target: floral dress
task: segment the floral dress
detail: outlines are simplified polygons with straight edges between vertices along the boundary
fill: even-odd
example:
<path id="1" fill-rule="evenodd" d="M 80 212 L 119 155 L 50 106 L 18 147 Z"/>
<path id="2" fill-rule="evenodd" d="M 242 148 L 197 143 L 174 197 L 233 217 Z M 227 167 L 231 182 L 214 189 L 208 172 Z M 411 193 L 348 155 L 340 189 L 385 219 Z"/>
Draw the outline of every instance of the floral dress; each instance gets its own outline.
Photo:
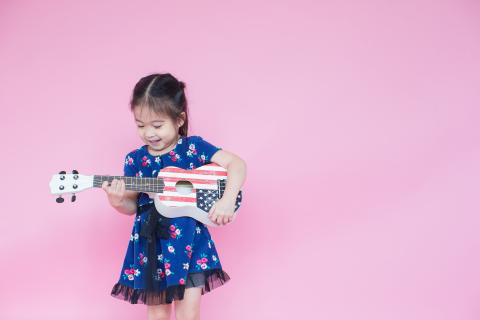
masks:
<path id="1" fill-rule="evenodd" d="M 118 282 L 112 288 L 111 295 L 134 304 L 141 303 L 149 305 L 169 304 L 174 300 L 183 300 L 185 288 L 194 287 L 201 287 L 202 295 L 227 282 L 231 278 L 222 268 L 218 254 L 208 229 L 204 224 L 190 217 L 167 218 L 158 213 L 153 204 L 153 200 L 145 193 L 140 192 L 137 199 L 137 210 L 124 261 Z M 124 176 L 149 177 L 156 177 L 161 169 L 168 166 L 174 166 L 185 169 L 194 169 L 207 164 L 215 152 L 221 149 L 204 140 L 198 136 L 182 136 L 178 141 L 174 149 L 168 153 L 158 156 L 151 155 L 148 151 L 146 144 L 128 153 L 124 159 Z M 148 238 L 144 230 L 152 218 L 160 227 L 153 238 Z"/>

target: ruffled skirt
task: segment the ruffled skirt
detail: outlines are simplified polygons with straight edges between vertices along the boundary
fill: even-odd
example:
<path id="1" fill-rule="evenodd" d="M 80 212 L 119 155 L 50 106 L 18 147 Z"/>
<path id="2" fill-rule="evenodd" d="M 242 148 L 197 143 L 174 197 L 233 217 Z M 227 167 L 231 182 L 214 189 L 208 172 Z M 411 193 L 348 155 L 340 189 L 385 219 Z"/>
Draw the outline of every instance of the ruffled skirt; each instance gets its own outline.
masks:
<path id="1" fill-rule="evenodd" d="M 212 269 L 200 272 L 188 274 L 186 283 L 183 285 L 176 285 L 170 286 L 161 291 L 148 291 L 144 289 L 136 289 L 120 283 L 116 283 L 112 289 L 111 294 L 113 297 L 127 301 L 133 304 L 143 304 L 150 305 L 169 304 L 176 300 L 183 300 L 185 289 L 195 287 L 201 288 L 201 294 L 203 295 L 224 284 L 230 279 L 229 275 L 221 269 Z"/>

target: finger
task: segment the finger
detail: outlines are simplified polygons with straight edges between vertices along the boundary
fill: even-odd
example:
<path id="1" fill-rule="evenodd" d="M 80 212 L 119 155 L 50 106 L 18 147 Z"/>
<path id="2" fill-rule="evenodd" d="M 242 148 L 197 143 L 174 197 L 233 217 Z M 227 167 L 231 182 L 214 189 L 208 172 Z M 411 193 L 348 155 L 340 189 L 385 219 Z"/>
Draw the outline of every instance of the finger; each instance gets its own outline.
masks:
<path id="1" fill-rule="evenodd" d="M 119 181 L 115 179 L 113 179 L 112 182 L 112 192 L 117 193 L 118 193 L 119 189 Z"/>
<path id="2" fill-rule="evenodd" d="M 115 189 L 117 194 L 121 194 L 121 190 L 122 186 L 121 180 L 118 180 L 116 185 L 116 189 Z"/>
<path id="3" fill-rule="evenodd" d="M 226 225 L 229 221 L 229 217 L 228 216 L 224 216 L 223 219 L 223 224 Z"/>
<path id="4" fill-rule="evenodd" d="M 211 218 L 215 211 L 215 204 L 213 204 L 209 211 L 208 217 Z"/>

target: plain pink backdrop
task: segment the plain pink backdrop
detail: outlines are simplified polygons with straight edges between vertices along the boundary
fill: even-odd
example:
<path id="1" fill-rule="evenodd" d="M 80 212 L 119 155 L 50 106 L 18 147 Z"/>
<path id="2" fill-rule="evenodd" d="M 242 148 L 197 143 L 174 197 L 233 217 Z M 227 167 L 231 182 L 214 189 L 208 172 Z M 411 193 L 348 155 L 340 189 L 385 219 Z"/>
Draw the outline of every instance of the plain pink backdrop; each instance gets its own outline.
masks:
<path id="1" fill-rule="evenodd" d="M 120 1 L 5 1 L 0 3 L 0 80 L 1 132 L 2 188 L 0 319 L 146 319 L 145 305 L 132 305 L 109 296 L 119 275 L 134 218 L 115 213 L 100 188 L 79 193 L 76 203 L 56 204 L 47 184 L 57 171 L 77 169 L 83 174 L 122 174 L 124 154 L 141 144 L 127 104 L 137 79 L 152 72 L 170 72 L 186 83 L 191 113 L 191 132 L 246 159 L 248 166 L 243 205 L 235 222 L 227 227 L 210 229 L 224 267 L 232 281 L 202 297 L 202 319 L 465 320 L 480 319 L 480 239 L 479 230 L 480 130 L 480 22 L 479 2 L 463 0 L 369 1 Z"/>

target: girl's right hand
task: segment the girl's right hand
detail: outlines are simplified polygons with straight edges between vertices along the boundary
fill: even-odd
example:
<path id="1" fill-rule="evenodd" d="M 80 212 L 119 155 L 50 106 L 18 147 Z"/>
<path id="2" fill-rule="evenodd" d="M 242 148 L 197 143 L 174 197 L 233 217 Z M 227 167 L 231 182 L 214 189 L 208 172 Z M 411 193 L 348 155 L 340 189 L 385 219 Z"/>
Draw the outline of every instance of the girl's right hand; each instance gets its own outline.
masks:
<path id="1" fill-rule="evenodd" d="M 102 188 L 107 194 L 108 199 L 111 205 L 115 207 L 120 207 L 123 203 L 126 187 L 125 189 L 125 184 L 124 180 L 113 179 L 110 185 L 108 185 L 108 181 L 104 181 L 102 184 Z"/>

